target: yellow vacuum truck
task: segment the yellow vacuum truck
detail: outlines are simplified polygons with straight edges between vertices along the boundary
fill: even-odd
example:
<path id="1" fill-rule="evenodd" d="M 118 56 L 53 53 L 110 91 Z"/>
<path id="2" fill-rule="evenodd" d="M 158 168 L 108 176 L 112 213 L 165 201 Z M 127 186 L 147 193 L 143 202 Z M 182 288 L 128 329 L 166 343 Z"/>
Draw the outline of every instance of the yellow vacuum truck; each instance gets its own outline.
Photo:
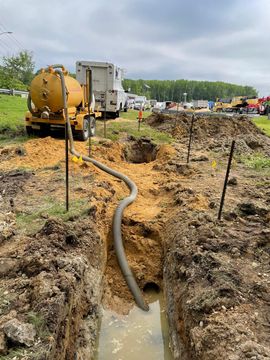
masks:
<path id="1" fill-rule="evenodd" d="M 95 122 L 96 118 L 101 117 L 101 112 L 95 110 L 95 103 L 92 85 L 92 75 L 91 68 L 87 69 L 87 81 L 86 85 L 82 85 L 75 79 L 68 75 L 68 71 L 61 65 L 52 65 L 45 69 L 41 69 L 31 82 L 27 104 L 29 110 L 26 114 L 25 119 L 25 126 L 27 134 L 30 135 L 36 132 L 41 135 L 46 135 L 55 128 L 65 128 L 64 107 L 61 86 L 61 80 L 55 69 L 61 68 L 65 78 L 66 96 L 70 121 L 73 133 L 78 140 L 85 141 L 87 138 L 95 135 Z"/>

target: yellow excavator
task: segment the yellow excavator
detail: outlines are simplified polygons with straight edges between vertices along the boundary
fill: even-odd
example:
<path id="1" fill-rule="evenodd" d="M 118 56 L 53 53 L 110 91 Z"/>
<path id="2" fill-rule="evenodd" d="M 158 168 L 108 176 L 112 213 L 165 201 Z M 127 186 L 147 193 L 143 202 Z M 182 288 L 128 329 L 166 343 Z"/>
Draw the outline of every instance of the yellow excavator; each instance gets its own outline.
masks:
<path id="1" fill-rule="evenodd" d="M 103 115 L 98 111 L 94 111 L 95 103 L 93 92 L 91 67 L 87 71 L 87 85 L 82 85 L 75 79 L 67 74 L 68 72 L 63 65 L 52 65 L 47 68 L 41 69 L 31 82 L 27 104 L 29 110 L 26 114 L 25 119 L 25 128 L 28 136 L 36 132 L 40 135 L 47 135 L 52 130 L 56 128 L 65 128 L 64 106 L 62 97 L 61 80 L 55 69 L 61 68 L 65 78 L 65 84 L 68 112 L 73 134 L 79 140 L 84 141 L 88 138 L 95 135 L 95 120 Z"/>
<path id="2" fill-rule="evenodd" d="M 231 107 L 231 100 L 233 99 L 224 99 L 218 98 L 216 101 L 214 106 L 213 109 L 214 112 L 226 112 L 227 109 Z"/>
<path id="3" fill-rule="evenodd" d="M 230 99 L 217 99 L 217 100 L 213 109 L 214 112 L 232 112 L 241 113 L 244 111 L 248 112 L 249 111 L 256 108 L 256 107 L 258 103 L 258 99 L 255 97 L 250 98 L 246 96 L 236 96 Z"/>

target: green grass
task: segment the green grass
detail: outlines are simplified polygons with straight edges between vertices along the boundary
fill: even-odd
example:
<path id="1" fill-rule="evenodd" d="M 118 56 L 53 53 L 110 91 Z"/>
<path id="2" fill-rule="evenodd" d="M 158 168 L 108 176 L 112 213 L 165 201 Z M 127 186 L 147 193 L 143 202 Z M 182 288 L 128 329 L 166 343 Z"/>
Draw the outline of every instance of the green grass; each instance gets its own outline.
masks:
<path id="1" fill-rule="evenodd" d="M 18 347 L 20 348 L 13 349 L 8 353 L 10 354 L 4 355 L 0 355 L 0 360 L 16 360 L 28 358 L 25 356 L 29 356 L 29 351 L 26 349 L 22 347 Z"/>
<path id="2" fill-rule="evenodd" d="M 29 323 L 30 323 L 34 326 L 38 336 L 42 339 L 43 339 L 49 336 L 50 334 L 43 316 L 35 312 L 31 311 L 27 314 L 27 319 Z"/>
<path id="3" fill-rule="evenodd" d="M 27 110 L 27 100 L 18 96 L 0 95 L 0 134 L 6 133 L 10 133 L 16 135 L 23 132 L 24 124 L 24 116 Z"/>
<path id="4" fill-rule="evenodd" d="M 71 200 L 70 203 L 69 212 L 66 213 L 65 204 L 60 202 L 56 202 L 56 199 L 48 198 L 44 198 L 40 200 L 38 208 L 32 209 L 28 212 L 18 212 L 16 215 L 16 221 L 18 228 L 24 231 L 28 234 L 34 233 L 40 229 L 45 222 L 47 218 L 52 217 L 56 217 L 62 219 L 63 221 L 67 221 L 72 218 L 76 218 L 87 214 L 88 206 L 88 199 L 76 200 Z"/>
<path id="5" fill-rule="evenodd" d="M 257 170 L 267 169 L 270 168 L 270 158 L 265 156 L 265 155 L 258 153 L 257 154 L 251 155 L 247 157 L 242 157 L 241 160 L 247 167 Z"/>
<path id="6" fill-rule="evenodd" d="M 36 360 L 48 358 L 49 357 L 47 357 L 49 353 L 47 349 L 50 347 L 47 344 L 45 348 L 41 343 L 36 346 L 35 346 L 33 350 L 21 346 L 14 348 L 14 347 L 10 349 L 8 354 L 6 355 L 0 355 L 0 360 L 32 360 L 36 359 Z"/>
<path id="7" fill-rule="evenodd" d="M 137 120 L 138 115 L 138 111 L 137 110 L 133 110 L 131 109 L 126 112 L 121 112 L 120 117 L 124 119 L 133 120 Z M 144 111 L 143 114 L 143 118 L 145 118 L 145 119 L 153 113 L 150 111 Z"/>
<path id="8" fill-rule="evenodd" d="M 126 137 L 127 135 L 131 135 L 135 137 L 135 138 L 139 138 L 143 136 L 147 136 L 152 138 L 152 140 L 158 144 L 170 143 L 174 140 L 169 134 L 158 131 L 152 128 L 148 125 L 143 122 L 141 124 L 141 128 L 139 132 L 138 128 L 138 124 L 137 117 L 138 112 L 133 110 L 126 113 L 122 113 L 127 117 L 125 117 L 126 121 L 111 121 L 107 123 L 107 133 L 106 137 L 111 140 L 116 141 Z M 96 132 L 97 136 L 104 137 L 104 125 L 103 121 L 97 121 L 97 127 Z M 152 114 L 149 111 L 148 114 Z"/>
<path id="9" fill-rule="evenodd" d="M 4 288 L 0 288 L 0 316 L 6 312 L 8 312 L 10 308 L 11 303 L 13 302 L 16 296 L 14 293 L 7 292 L 9 293 L 7 294 L 5 294 L 5 290 Z"/>
<path id="10" fill-rule="evenodd" d="M 267 118 L 267 116 L 261 116 L 259 117 L 255 117 L 253 118 L 253 122 L 262 130 L 266 133 L 266 135 L 270 136 L 270 119 Z"/>
<path id="11" fill-rule="evenodd" d="M 29 136 L 25 135 L 26 136 L 20 135 L 15 137 L 10 137 L 13 135 L 11 134 L 10 133 L 2 134 L 0 132 L 0 146 L 4 146 L 14 144 L 22 144 L 27 141 L 29 140 Z M 15 136 L 16 132 L 13 134 Z"/>

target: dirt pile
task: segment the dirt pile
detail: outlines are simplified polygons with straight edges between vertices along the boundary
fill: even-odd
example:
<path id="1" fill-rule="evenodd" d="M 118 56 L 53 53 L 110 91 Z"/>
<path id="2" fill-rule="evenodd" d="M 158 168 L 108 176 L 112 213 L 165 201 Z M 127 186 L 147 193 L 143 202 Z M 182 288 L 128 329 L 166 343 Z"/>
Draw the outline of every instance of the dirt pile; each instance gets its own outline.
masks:
<path id="1" fill-rule="evenodd" d="M 251 203 L 239 203 L 232 211 L 233 216 L 224 216 L 231 221 L 218 222 L 215 216 L 211 216 L 211 211 L 187 210 L 188 199 L 194 198 L 194 191 L 181 188 L 178 192 L 181 196 L 180 208 L 167 224 L 165 234 L 165 268 L 164 272 L 168 303 L 169 316 L 172 327 L 176 329 L 172 336 L 176 359 L 225 360 L 243 360 L 247 358 L 270 359 L 269 335 L 270 337 L 269 297 L 270 293 L 269 289 L 270 273 L 269 261 L 270 247 L 270 211 L 267 205 L 263 208 Z"/>
<path id="2" fill-rule="evenodd" d="M 224 151 L 230 144 L 233 139 L 237 140 L 238 146 L 241 153 L 264 152 L 270 156 L 270 139 L 253 123 L 249 117 L 245 116 L 203 115 L 196 115 L 193 128 L 193 138 L 194 146 L 199 148 L 203 145 L 209 150 L 220 151 Z M 189 134 L 192 116 L 187 114 L 173 115 L 153 114 L 147 119 L 147 123 L 151 126 L 161 131 L 167 132 L 180 142 L 186 143 L 189 136 Z"/>
<path id="3" fill-rule="evenodd" d="M 45 198 L 40 198 L 41 191 L 50 193 L 52 189 L 55 190 L 55 180 L 58 175 L 51 170 L 50 177 L 54 177 L 51 185 L 48 177 L 42 178 L 33 173 L 20 170 L 12 170 L 7 172 L 1 171 L 0 198 L 1 203 L 0 220 L 0 242 L 1 246 L 0 273 L 0 355 L 5 355 L 28 359 L 74 359 L 75 353 L 85 359 L 93 351 L 102 292 L 102 276 L 104 269 L 104 246 L 94 224 L 95 211 L 90 205 L 86 216 L 78 218 L 72 216 L 65 222 L 59 219 L 49 218 L 41 229 L 32 235 L 26 235 L 17 225 L 17 217 L 23 215 L 31 215 L 30 211 L 35 211 L 35 203 L 26 210 L 33 196 L 38 202 L 43 202 Z M 26 213 L 22 213 L 23 208 Z"/>
<path id="4" fill-rule="evenodd" d="M 13 237 L 17 232 L 16 227 L 16 215 L 14 212 L 15 208 L 15 204 L 14 199 L 18 193 L 24 193 L 24 184 L 32 177 L 33 173 L 21 170 L 11 170 L 13 171 L 6 172 L 0 171 L 0 244 L 5 241 Z"/>
<path id="5" fill-rule="evenodd" d="M 1 253 L 0 280 L 1 298 L 0 309 L 1 313 L 0 334 L 4 331 L 7 323 L 11 320 L 33 325 L 37 333 L 33 342 L 28 349 L 22 348 L 30 360 L 35 353 L 35 359 L 49 359 L 62 358 L 73 359 L 78 348 L 82 355 L 86 349 L 89 355 L 94 339 L 94 332 L 86 337 L 84 333 L 89 333 L 97 320 L 101 295 L 101 283 L 104 260 L 102 256 L 103 252 L 100 239 L 93 226 L 87 221 L 65 223 L 54 219 L 49 219 L 41 230 L 32 237 L 24 238 L 23 245 L 20 238 L 20 247 L 16 247 L 16 238 L 10 246 L 6 243 L 5 251 Z M 17 344 L 9 341 L 9 337 L 5 337 L 6 351 L 12 354 L 14 344 L 18 352 Z M 89 338 L 89 344 L 80 343 L 84 338 Z"/>

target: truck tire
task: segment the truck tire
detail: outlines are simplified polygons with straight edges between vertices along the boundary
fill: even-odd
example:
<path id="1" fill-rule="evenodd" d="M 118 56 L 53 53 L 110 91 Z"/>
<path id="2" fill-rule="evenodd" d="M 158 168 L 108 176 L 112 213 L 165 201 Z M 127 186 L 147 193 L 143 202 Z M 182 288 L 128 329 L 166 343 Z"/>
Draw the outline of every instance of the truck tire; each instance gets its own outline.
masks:
<path id="1" fill-rule="evenodd" d="M 90 136 L 93 137 L 95 136 L 96 132 L 96 121 L 95 117 L 91 116 L 90 119 Z"/>
<path id="2" fill-rule="evenodd" d="M 86 117 L 85 119 L 84 117 L 83 128 L 83 129 L 79 131 L 76 132 L 76 133 L 78 140 L 82 141 L 86 141 L 89 137 L 93 137 L 95 134 L 96 126 L 96 122 L 95 118 L 91 116 L 90 118 Z M 90 120 L 90 124 L 89 123 Z M 90 125 L 90 127 L 88 126 Z"/>
<path id="3" fill-rule="evenodd" d="M 25 127 L 26 133 L 28 136 L 32 136 L 34 134 L 34 130 L 33 130 L 32 126 L 27 126 Z"/>
<path id="4" fill-rule="evenodd" d="M 50 135 L 50 124 L 42 124 L 40 125 L 39 136 L 42 137 L 46 137 Z"/>
<path id="5" fill-rule="evenodd" d="M 78 131 L 76 131 L 77 139 L 80 141 L 86 141 L 89 137 L 90 133 L 89 132 L 89 123 L 88 118 L 84 118 L 83 123 L 83 129 Z"/>

